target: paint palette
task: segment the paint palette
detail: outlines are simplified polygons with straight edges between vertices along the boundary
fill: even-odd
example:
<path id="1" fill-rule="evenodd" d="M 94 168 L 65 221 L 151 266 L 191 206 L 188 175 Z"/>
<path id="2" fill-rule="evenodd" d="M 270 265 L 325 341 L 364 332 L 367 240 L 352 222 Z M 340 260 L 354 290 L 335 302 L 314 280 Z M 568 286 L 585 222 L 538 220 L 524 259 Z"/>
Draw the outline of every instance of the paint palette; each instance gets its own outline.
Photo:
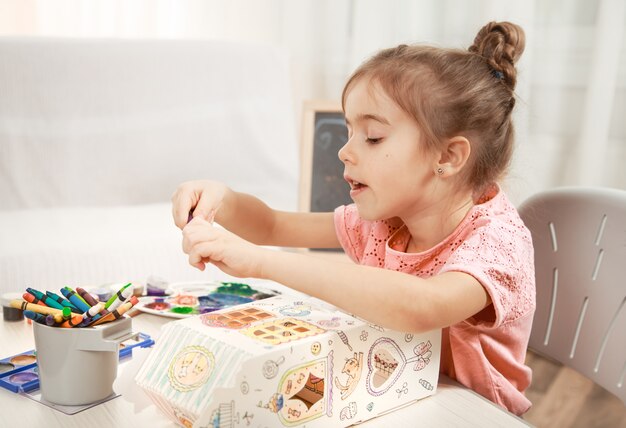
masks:
<path id="1" fill-rule="evenodd" d="M 38 374 L 37 359 L 35 350 L 31 350 L 0 360 L 0 386 L 14 393 L 25 393 L 39 389 L 39 379 Z M 132 352 L 133 348 L 140 347 L 144 348 L 151 346 L 156 342 L 148 335 L 143 333 L 138 333 L 133 337 L 128 339 L 120 344 L 119 356 L 120 360 L 132 356 Z"/>
<path id="2" fill-rule="evenodd" d="M 147 313 L 175 318 L 184 318 L 195 315 L 202 314 L 278 295 L 278 291 L 236 282 L 192 282 L 170 284 L 168 289 L 169 295 L 165 296 L 149 296 L 141 297 L 134 308 Z"/>
<path id="3" fill-rule="evenodd" d="M 27 392 L 33 390 L 38 389 L 39 385 L 39 380 L 37 372 L 36 356 L 34 350 L 32 350 L 0 360 L 0 386 L 15 392 Z"/>

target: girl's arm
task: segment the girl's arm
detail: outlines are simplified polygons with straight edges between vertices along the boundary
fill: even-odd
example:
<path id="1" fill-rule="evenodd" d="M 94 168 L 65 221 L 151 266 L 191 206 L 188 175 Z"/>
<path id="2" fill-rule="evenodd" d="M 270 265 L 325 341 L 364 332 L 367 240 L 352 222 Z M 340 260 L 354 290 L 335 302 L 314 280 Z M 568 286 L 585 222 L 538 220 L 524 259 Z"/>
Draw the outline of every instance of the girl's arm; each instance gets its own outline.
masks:
<path id="1" fill-rule="evenodd" d="M 459 272 L 450 272 L 424 279 L 409 274 L 373 267 L 329 261 L 301 254 L 268 251 L 262 264 L 263 271 L 260 276 L 283 284 L 304 293 L 324 300 L 350 313 L 372 322 L 395 330 L 418 333 L 452 325 L 475 315 L 491 303 L 489 295 L 481 284 L 471 275 Z"/>
<path id="2" fill-rule="evenodd" d="M 224 227 L 251 242 L 261 245 L 300 247 L 335 248 L 340 246 L 334 230 L 333 213 L 292 213 L 274 210 L 257 198 L 244 193 L 235 192 L 222 183 L 208 180 L 198 180 L 182 183 L 172 196 L 172 214 L 176 225 L 182 229 L 187 225 L 190 212 L 194 218 L 199 217 L 209 222 L 216 221 Z"/>
<path id="3" fill-rule="evenodd" d="M 348 312 L 374 323 L 396 330 L 410 332 L 421 332 L 449 326 L 475 315 L 491 303 L 488 293 L 474 277 L 464 273 L 450 272 L 424 279 L 409 274 L 378 268 L 330 261 L 303 254 L 275 251 L 256 246 L 227 231 L 213 227 L 201 219 L 194 219 L 183 231 L 183 249 L 189 256 L 190 264 L 204 270 L 204 264 L 210 262 L 228 274 L 240 277 L 253 277 L 270 279 L 309 295 L 322 299 Z"/>
<path id="4" fill-rule="evenodd" d="M 337 238 L 334 226 L 333 213 L 319 213 L 287 212 L 272 209 L 256 197 L 230 190 L 226 195 L 222 207 L 217 213 L 215 221 L 227 229 L 247 240 L 258 245 L 267 245 L 287 247 L 322 248 L 339 248 L 340 244 Z"/>

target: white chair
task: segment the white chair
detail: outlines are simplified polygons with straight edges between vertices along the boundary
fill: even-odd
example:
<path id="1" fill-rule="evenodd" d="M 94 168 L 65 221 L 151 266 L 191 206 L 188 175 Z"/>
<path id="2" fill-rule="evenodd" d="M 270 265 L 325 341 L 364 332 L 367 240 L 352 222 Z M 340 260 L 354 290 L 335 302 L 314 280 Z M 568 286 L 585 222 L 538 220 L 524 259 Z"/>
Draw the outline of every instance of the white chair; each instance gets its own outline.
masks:
<path id="1" fill-rule="evenodd" d="M 574 369 L 626 402 L 625 376 L 626 372 L 626 191 L 606 188 L 560 188 L 535 194 L 521 205 L 519 211 L 524 222 L 531 232 L 534 244 L 537 294 L 537 307 L 529 344 L 529 348 Z"/>

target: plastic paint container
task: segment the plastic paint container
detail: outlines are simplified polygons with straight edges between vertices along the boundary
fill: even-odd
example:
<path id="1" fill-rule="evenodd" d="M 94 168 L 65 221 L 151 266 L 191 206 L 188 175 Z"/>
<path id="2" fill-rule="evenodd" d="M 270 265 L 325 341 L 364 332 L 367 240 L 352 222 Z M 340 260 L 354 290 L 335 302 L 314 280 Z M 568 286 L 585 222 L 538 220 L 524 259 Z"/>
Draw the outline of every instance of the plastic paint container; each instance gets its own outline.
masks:
<path id="1" fill-rule="evenodd" d="M 23 314 L 23 310 L 11 307 L 10 304 L 11 300 L 22 300 L 22 294 L 15 292 L 10 293 L 5 293 L 0 296 L 0 300 L 3 308 L 3 317 L 5 321 L 20 321 L 24 318 Z"/>
<path id="2" fill-rule="evenodd" d="M 112 289 L 104 287 L 99 287 L 101 288 L 96 288 L 87 290 L 90 294 L 98 298 L 99 302 L 100 301 L 106 302 L 113 294 L 113 293 Z"/>
<path id="3" fill-rule="evenodd" d="M 116 321 L 86 328 L 69 328 L 51 327 L 33 322 L 33 327 L 42 398 L 52 403 L 64 405 L 84 405 L 102 400 L 113 394 L 113 384 L 117 374 L 119 345 L 133 336 L 132 329 L 132 318 L 123 317 Z"/>
<path id="4" fill-rule="evenodd" d="M 152 276 L 148 278 L 146 285 L 146 294 L 149 296 L 165 296 L 169 294 L 168 291 L 169 284 L 164 280 L 160 278 Z"/>
<path id="5" fill-rule="evenodd" d="M 145 288 L 144 285 L 136 283 L 133 282 L 133 295 L 139 298 L 139 297 L 143 296 Z"/>

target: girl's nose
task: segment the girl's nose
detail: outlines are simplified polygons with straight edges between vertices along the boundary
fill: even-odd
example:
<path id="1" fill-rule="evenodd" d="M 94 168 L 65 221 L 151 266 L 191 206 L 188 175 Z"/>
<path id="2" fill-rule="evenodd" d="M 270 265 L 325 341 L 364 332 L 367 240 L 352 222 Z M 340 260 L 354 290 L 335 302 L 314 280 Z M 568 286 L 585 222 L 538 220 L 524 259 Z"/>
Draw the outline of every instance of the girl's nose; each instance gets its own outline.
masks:
<path id="1" fill-rule="evenodd" d="M 354 163 L 354 154 L 351 149 L 351 148 L 350 138 L 338 152 L 338 156 L 339 158 L 344 164 L 350 162 L 350 163 Z"/>

